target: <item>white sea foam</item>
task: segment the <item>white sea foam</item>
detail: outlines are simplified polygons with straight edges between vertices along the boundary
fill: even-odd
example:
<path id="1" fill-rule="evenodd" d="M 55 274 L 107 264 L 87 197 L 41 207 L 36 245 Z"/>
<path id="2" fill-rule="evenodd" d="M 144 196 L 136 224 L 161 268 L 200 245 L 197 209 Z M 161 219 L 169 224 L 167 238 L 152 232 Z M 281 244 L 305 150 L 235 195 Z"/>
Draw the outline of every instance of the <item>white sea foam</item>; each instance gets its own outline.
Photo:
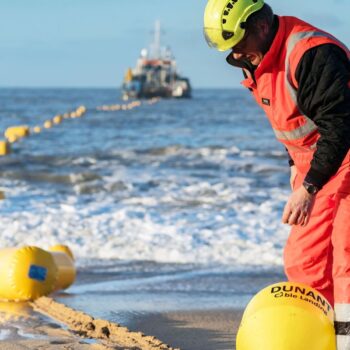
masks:
<path id="1" fill-rule="evenodd" d="M 171 182 L 154 196 L 139 195 L 127 196 L 115 202 L 113 196 L 100 192 L 86 202 L 75 196 L 60 197 L 48 195 L 45 200 L 32 197 L 24 207 L 18 204 L 29 189 L 18 181 L 15 187 L 4 187 L 8 199 L 0 203 L 0 209 L 3 214 L 0 223 L 0 245 L 4 247 L 26 244 L 46 247 L 58 243 L 68 244 L 79 258 L 115 258 L 131 260 L 152 260 L 162 262 L 195 263 L 253 264 L 262 265 L 281 264 L 281 249 L 286 238 L 288 229 L 280 224 L 280 212 L 281 202 L 287 198 L 287 193 L 283 193 L 277 188 L 271 188 L 265 191 L 261 189 L 253 195 L 254 199 L 245 197 L 249 193 L 251 180 L 239 176 L 226 183 L 211 184 L 206 181 L 191 182 L 183 186 L 178 186 Z"/>

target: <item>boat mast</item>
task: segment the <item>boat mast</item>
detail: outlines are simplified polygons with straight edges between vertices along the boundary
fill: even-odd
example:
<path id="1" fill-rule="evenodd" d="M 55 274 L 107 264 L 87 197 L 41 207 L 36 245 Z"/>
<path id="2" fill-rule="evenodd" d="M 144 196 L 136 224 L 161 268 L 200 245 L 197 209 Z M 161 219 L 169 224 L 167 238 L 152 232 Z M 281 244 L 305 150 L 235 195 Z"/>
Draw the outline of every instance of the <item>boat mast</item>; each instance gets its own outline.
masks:
<path id="1" fill-rule="evenodd" d="M 155 25 L 154 37 L 153 48 L 153 54 L 155 59 L 159 59 L 161 55 L 161 43 L 160 39 L 161 33 L 161 28 L 160 21 L 158 20 L 156 20 Z"/>

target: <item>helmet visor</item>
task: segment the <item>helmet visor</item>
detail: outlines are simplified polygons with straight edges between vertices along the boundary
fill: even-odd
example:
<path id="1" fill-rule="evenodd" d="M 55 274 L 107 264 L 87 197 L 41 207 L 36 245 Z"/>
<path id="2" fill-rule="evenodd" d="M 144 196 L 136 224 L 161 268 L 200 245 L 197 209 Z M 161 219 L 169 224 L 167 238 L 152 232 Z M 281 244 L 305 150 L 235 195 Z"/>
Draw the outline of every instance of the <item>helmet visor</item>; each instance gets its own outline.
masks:
<path id="1" fill-rule="evenodd" d="M 232 46 L 234 34 L 230 32 L 222 31 L 221 29 L 213 28 L 209 28 L 205 27 L 204 30 L 204 34 L 207 44 L 211 47 L 216 49 L 220 51 L 225 51 L 231 48 Z"/>
<path id="2" fill-rule="evenodd" d="M 209 47 L 218 49 L 217 37 L 218 38 L 221 32 L 221 30 L 209 28 L 204 28 L 203 30 L 206 41 Z"/>

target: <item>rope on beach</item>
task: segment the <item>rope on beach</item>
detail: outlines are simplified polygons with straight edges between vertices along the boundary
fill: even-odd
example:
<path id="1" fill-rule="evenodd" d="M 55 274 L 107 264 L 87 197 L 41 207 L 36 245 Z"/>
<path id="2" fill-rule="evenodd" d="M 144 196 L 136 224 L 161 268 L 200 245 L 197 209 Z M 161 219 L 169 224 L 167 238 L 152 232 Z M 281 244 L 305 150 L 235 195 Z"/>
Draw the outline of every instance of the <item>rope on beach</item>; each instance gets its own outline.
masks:
<path id="1" fill-rule="evenodd" d="M 81 336 L 84 337 L 102 340 L 103 344 L 107 345 L 110 349 L 121 350 L 127 349 L 140 350 L 180 350 L 171 347 L 153 336 L 148 336 L 140 332 L 133 332 L 124 327 L 119 324 L 100 319 L 95 319 L 89 315 L 71 308 L 48 297 L 41 297 L 32 303 L 34 310 L 46 315 L 66 325 L 71 330 Z"/>

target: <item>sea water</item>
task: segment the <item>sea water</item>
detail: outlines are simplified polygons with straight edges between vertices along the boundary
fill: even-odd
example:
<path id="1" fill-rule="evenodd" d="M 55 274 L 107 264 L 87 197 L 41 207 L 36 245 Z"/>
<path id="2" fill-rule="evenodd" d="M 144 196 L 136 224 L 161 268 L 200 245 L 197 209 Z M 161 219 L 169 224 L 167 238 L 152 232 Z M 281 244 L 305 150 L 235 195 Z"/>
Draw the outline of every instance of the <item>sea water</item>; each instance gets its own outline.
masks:
<path id="1" fill-rule="evenodd" d="M 95 275 L 103 274 L 101 285 L 79 284 L 71 290 L 75 293 L 92 293 L 134 289 L 154 295 L 155 290 L 144 285 L 162 285 L 163 291 L 205 290 L 225 288 L 221 293 L 230 292 L 248 276 L 258 279 L 261 274 L 270 275 L 282 269 L 282 249 L 290 229 L 281 223 L 282 210 L 289 194 L 289 169 L 285 150 L 275 139 L 265 116 L 256 105 L 249 92 L 241 89 L 221 90 L 198 89 L 191 100 L 161 100 L 153 105 L 143 100 L 141 106 L 128 110 L 106 112 L 98 110 L 97 106 L 121 103 L 119 90 L 111 89 L 0 89 L 0 131 L 14 125 L 40 126 L 55 115 L 75 110 L 79 105 L 86 105 L 87 113 L 81 118 L 65 120 L 60 124 L 12 144 L 12 154 L 0 158 L 0 186 L 7 198 L 0 202 L 0 246 L 36 245 L 45 248 L 58 243 L 67 244 L 73 251 L 81 270 L 97 271 Z M 109 273 L 113 275 L 112 282 L 105 281 Z M 134 278 L 134 285 L 122 285 Z M 237 293 L 244 294 L 239 286 Z"/>

